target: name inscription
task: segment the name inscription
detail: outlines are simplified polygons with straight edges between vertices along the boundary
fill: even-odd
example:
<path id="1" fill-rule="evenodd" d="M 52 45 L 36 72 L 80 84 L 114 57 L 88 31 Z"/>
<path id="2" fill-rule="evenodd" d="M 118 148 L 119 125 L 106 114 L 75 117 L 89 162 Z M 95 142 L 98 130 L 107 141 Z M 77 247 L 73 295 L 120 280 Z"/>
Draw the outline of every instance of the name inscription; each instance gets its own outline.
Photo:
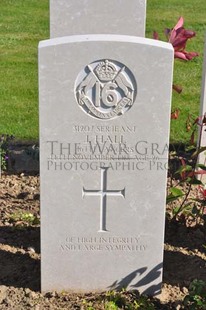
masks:
<path id="1" fill-rule="evenodd" d="M 137 127 L 133 126 L 110 126 L 78 125 L 74 124 L 72 127 L 73 134 L 75 135 L 75 140 L 67 141 L 50 140 L 46 141 L 48 150 L 47 165 L 47 169 L 53 171 L 65 171 L 88 170 L 92 171 L 107 167 L 113 170 L 126 170 L 131 171 L 140 170 L 155 170 L 160 171 L 168 169 L 168 163 L 167 154 L 169 147 L 168 145 L 161 144 L 154 142 L 138 139 Z"/>

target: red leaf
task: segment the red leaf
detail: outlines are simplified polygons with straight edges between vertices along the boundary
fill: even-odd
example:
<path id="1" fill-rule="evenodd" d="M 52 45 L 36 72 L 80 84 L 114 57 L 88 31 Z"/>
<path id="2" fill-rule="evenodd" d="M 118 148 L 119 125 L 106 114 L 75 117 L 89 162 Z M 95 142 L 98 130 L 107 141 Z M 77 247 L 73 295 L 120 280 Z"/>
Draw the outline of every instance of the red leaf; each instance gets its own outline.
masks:
<path id="1" fill-rule="evenodd" d="M 193 131 L 191 136 L 190 139 L 190 144 L 193 145 L 194 145 L 194 139 L 195 131 Z"/>
<path id="2" fill-rule="evenodd" d="M 180 59 L 188 61 L 186 60 L 188 60 L 184 52 L 176 51 L 175 50 L 174 57 Z"/>
<path id="3" fill-rule="evenodd" d="M 206 174 L 206 171 L 204 170 L 199 170 L 194 172 L 196 173 L 194 174 L 200 174 L 201 175 Z"/>
<path id="4" fill-rule="evenodd" d="M 186 171 L 182 171 L 181 176 L 182 180 L 186 179 Z M 185 160 L 181 157 L 180 156 L 180 160 L 183 167 L 187 166 L 186 165 Z"/>
<path id="5" fill-rule="evenodd" d="M 171 119 L 178 119 L 179 115 L 179 109 L 175 109 L 171 114 Z"/>
<path id="6" fill-rule="evenodd" d="M 173 90 L 174 90 L 178 93 L 180 94 L 182 91 L 182 87 L 178 85 L 174 85 L 173 83 Z"/>
<path id="7" fill-rule="evenodd" d="M 201 126 L 201 120 L 202 118 L 201 117 L 197 117 L 194 122 L 193 125 L 197 124 L 197 125 Z M 203 120 L 204 122 L 204 119 Z"/>
<path id="8" fill-rule="evenodd" d="M 173 46 L 175 53 L 174 57 L 177 58 L 187 61 L 190 60 L 194 59 L 193 58 L 198 56 L 198 53 L 194 52 L 189 52 L 185 51 L 187 41 L 195 36 L 196 34 L 194 31 L 186 29 L 183 27 L 184 21 L 183 17 L 180 17 L 177 23 L 173 29 L 169 32 L 167 31 L 168 40 Z"/>
<path id="9" fill-rule="evenodd" d="M 184 18 L 181 16 L 178 21 L 174 28 L 176 30 L 179 28 L 183 27 L 184 22 Z"/>
<path id="10" fill-rule="evenodd" d="M 157 32 L 155 30 L 153 33 L 153 39 L 158 40 L 159 40 L 159 36 Z"/>

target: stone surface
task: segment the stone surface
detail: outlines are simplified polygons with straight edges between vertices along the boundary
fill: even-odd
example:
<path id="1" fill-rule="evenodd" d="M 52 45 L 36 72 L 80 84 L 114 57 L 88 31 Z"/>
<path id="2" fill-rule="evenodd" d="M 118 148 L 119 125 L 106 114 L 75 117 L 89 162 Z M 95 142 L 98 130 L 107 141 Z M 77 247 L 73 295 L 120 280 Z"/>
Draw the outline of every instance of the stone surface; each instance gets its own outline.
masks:
<path id="1" fill-rule="evenodd" d="M 204 60 L 202 78 L 202 86 L 201 99 L 200 112 L 200 116 L 202 116 L 203 117 L 206 113 L 206 41 L 205 39 L 205 43 Z M 202 129 L 200 141 L 200 145 L 205 148 L 206 144 L 206 137 L 205 124 Z M 203 164 L 206 165 L 206 156 L 205 152 L 201 152 L 199 156 L 198 161 L 199 164 Z M 206 182 L 206 175 L 200 175 L 199 178 L 205 185 Z M 200 132 L 199 133 L 200 135 Z"/>
<path id="2" fill-rule="evenodd" d="M 39 149 L 37 145 L 26 146 L 22 145 L 24 146 L 15 146 L 14 149 L 9 150 L 8 163 L 8 172 L 11 173 L 19 173 L 23 172 L 32 173 L 38 173 L 39 171 Z"/>
<path id="3" fill-rule="evenodd" d="M 106 0 L 102 1 L 98 0 L 50 0 L 50 38 L 72 35 L 95 34 L 119 34 L 126 35 L 145 36 L 146 1 L 147 0 Z"/>
<path id="4" fill-rule="evenodd" d="M 173 59 L 173 49 L 170 44 L 142 38 L 111 35 L 91 35 L 59 38 L 40 42 L 39 51 L 40 135 L 41 213 L 41 225 L 42 291 L 54 290 L 58 291 L 67 290 L 84 291 L 117 289 L 124 287 L 151 294 L 158 293 L 161 286 L 163 255 L 164 219 L 167 167 L 167 147 L 169 136 L 169 129 Z"/>

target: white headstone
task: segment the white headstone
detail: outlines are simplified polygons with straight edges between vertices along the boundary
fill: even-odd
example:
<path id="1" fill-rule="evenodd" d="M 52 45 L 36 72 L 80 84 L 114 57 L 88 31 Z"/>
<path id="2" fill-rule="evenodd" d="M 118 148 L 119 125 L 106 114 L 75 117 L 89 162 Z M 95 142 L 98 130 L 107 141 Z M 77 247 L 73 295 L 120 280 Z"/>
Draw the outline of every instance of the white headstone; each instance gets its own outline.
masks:
<path id="1" fill-rule="evenodd" d="M 42 291 L 55 290 L 59 291 L 66 290 L 84 291 L 117 289 L 122 288 L 135 289 L 148 294 L 154 294 L 160 291 L 162 275 L 165 210 L 170 110 L 172 82 L 173 58 L 173 49 L 170 44 L 152 40 L 127 36 L 109 35 L 85 35 L 59 38 L 40 42 L 39 53 L 40 118 L 41 226 Z"/>
<path id="2" fill-rule="evenodd" d="M 201 99 L 200 116 L 203 118 L 204 115 L 206 115 L 206 41 L 205 39 L 205 43 L 204 60 L 202 78 L 202 86 Z M 201 136 L 199 131 L 200 145 L 201 147 L 205 147 L 206 145 L 206 134 L 205 127 L 204 125 L 201 132 Z M 203 152 L 199 154 L 198 163 L 201 164 L 206 165 L 206 156 L 205 152 Z M 206 175 L 204 174 L 202 176 L 201 174 L 199 178 L 205 185 L 206 181 Z"/>
<path id="3" fill-rule="evenodd" d="M 146 0 L 96 0 L 50 0 L 50 38 L 80 34 L 78 35 L 89 34 L 119 34 L 126 35 L 145 36 L 146 1 Z"/>

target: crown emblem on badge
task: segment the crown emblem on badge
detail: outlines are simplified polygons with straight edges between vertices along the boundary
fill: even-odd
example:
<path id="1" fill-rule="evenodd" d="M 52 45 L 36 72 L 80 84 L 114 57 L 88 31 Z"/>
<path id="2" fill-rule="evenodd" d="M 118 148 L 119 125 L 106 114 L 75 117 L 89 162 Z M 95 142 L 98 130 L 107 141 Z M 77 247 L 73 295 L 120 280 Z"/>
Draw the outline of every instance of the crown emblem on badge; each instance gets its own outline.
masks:
<path id="1" fill-rule="evenodd" d="M 103 82 L 107 82 L 113 80 L 118 72 L 116 68 L 112 63 L 107 60 L 103 61 L 105 62 L 98 63 L 100 64 L 95 68 L 95 72 L 100 80 Z"/>
<path id="2" fill-rule="evenodd" d="M 126 113 L 133 105 L 136 97 L 137 87 L 135 78 L 130 70 L 123 64 L 115 60 L 105 59 L 97 60 L 85 66 L 80 72 L 75 82 L 75 92 L 76 100 L 81 109 L 89 116 L 101 120 L 108 120 L 116 118 Z"/>

